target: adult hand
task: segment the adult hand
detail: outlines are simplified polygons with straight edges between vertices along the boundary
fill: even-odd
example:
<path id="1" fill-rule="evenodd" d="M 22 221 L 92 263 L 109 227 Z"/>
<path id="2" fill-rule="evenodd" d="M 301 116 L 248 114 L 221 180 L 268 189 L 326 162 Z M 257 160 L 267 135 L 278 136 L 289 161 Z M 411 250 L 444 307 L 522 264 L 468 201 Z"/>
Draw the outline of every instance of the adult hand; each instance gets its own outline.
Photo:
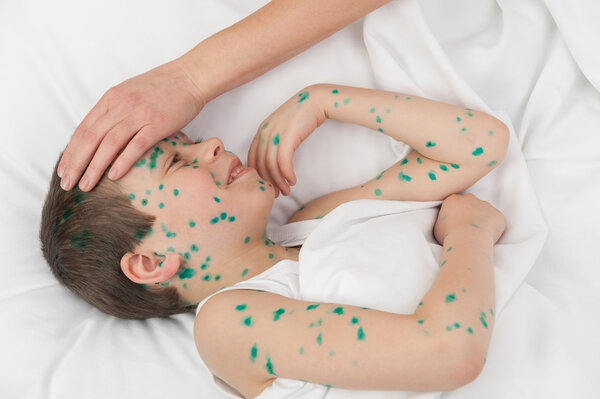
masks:
<path id="1" fill-rule="evenodd" d="M 306 88 L 297 93 L 278 108 L 266 119 L 261 123 L 250 147 L 248 155 L 248 165 L 255 168 L 262 177 L 272 183 L 276 190 L 276 195 L 279 196 L 279 189 L 285 196 L 291 192 L 289 186 L 296 184 L 296 178 L 293 168 L 293 155 L 301 143 L 319 126 L 325 121 L 326 117 L 318 97 L 319 85 L 314 85 Z"/>
<path id="2" fill-rule="evenodd" d="M 89 191 L 95 186 L 109 165 L 114 161 L 108 176 L 113 180 L 118 179 L 126 174 L 134 163 L 154 144 L 184 127 L 197 116 L 205 104 L 202 94 L 190 77 L 182 57 L 123 82 L 107 91 L 99 101 L 89 112 L 75 131 L 59 163 L 58 174 L 61 178 L 61 188 L 68 190 L 75 186 L 84 171 L 86 172 L 78 186 L 83 191 Z"/>
<path id="3" fill-rule="evenodd" d="M 453 194 L 446 198 L 443 202 L 434 227 L 434 234 L 437 241 L 442 245 L 444 241 L 446 234 L 456 229 L 466 228 L 477 229 L 483 234 L 488 234 L 495 244 L 503 233 L 506 227 L 506 221 L 503 214 L 486 201 L 482 201 L 472 194 L 458 195 L 460 194 Z"/>

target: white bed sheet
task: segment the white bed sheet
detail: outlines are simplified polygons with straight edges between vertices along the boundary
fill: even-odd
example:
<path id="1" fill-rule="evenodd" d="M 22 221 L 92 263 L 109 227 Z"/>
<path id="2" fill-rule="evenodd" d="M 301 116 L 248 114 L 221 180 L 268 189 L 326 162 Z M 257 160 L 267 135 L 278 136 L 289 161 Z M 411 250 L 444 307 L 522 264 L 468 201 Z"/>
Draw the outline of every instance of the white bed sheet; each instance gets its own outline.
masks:
<path id="1" fill-rule="evenodd" d="M 497 397 L 546 398 L 599 396 L 600 367 L 595 360 L 600 355 L 599 322 L 600 263 L 594 250 L 599 240 L 600 166 L 600 62 L 598 52 L 600 6 L 593 0 L 574 2 L 523 0 L 397 0 L 252 82 L 215 99 L 184 131 L 193 137 L 210 136 L 217 131 L 229 149 L 243 158 L 260 121 L 294 92 L 311 83 L 326 82 L 404 91 L 485 111 L 503 110 L 512 120 L 548 230 L 547 242 L 523 283 L 508 302 L 493 339 L 485 369 L 474 384 L 441 396 L 460 398 Z M 41 207 L 54 163 L 77 125 L 108 87 L 179 56 L 203 39 L 259 8 L 266 0 L 225 1 L 220 0 L 164 2 L 139 0 L 92 2 L 0 1 L 0 120 L 3 124 L 4 150 L 0 159 L 0 218 L 2 224 L 0 279 L 4 282 L 0 297 L 0 398 L 96 398 L 221 397 L 200 367 L 191 334 L 192 315 L 181 315 L 167 320 L 125 321 L 107 317 L 71 295 L 54 281 L 41 257 L 37 236 Z M 279 225 L 302 203 L 334 189 L 341 189 L 371 178 L 393 161 L 395 152 L 387 139 L 358 126 L 328 121 L 304 143 L 295 158 L 299 182 L 290 197 L 277 200 L 271 225 Z M 536 380 L 523 380 L 502 366 L 513 363 L 523 370 L 535 370 Z M 315 176 L 314 168 L 326 172 Z"/>

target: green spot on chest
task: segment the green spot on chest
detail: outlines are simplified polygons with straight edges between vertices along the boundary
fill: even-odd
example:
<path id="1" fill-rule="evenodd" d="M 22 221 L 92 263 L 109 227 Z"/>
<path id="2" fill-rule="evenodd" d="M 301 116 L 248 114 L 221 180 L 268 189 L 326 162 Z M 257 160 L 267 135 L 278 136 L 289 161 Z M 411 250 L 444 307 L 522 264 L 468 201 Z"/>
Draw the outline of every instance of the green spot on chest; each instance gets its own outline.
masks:
<path id="1" fill-rule="evenodd" d="M 243 320 L 243 325 L 249 327 L 253 326 L 255 322 L 254 321 L 252 318 L 252 316 L 249 316 Z"/>
<path id="2" fill-rule="evenodd" d="M 478 156 L 484 153 L 483 149 L 480 147 L 476 148 L 472 153 L 474 156 Z"/>
<path id="3" fill-rule="evenodd" d="M 309 310 L 313 310 L 319 307 L 321 305 L 319 304 L 313 304 L 308 306 L 307 306 L 306 310 L 309 311 Z"/>
<path id="4" fill-rule="evenodd" d="M 429 178 L 433 181 L 437 180 L 437 178 L 434 171 L 430 171 L 428 174 Z"/>
<path id="5" fill-rule="evenodd" d="M 344 310 L 343 307 L 336 307 L 332 312 L 335 314 L 339 315 L 343 315 L 344 314 Z"/>
<path id="6" fill-rule="evenodd" d="M 273 321 L 279 321 L 280 317 L 285 313 L 285 309 L 281 308 L 273 312 Z"/>
<path id="7" fill-rule="evenodd" d="M 456 299 L 456 294 L 454 293 L 450 293 L 452 294 L 447 295 L 445 299 L 446 304 L 447 303 L 451 303 L 455 301 Z"/>
<path id="8" fill-rule="evenodd" d="M 247 305 L 245 304 L 240 304 L 235 307 L 236 310 L 242 312 L 240 311 L 244 311 L 247 307 Z"/>
<path id="9" fill-rule="evenodd" d="M 360 326 L 357 331 L 357 338 L 360 342 L 361 341 L 365 340 L 366 336 L 362 327 L 363 326 Z"/>

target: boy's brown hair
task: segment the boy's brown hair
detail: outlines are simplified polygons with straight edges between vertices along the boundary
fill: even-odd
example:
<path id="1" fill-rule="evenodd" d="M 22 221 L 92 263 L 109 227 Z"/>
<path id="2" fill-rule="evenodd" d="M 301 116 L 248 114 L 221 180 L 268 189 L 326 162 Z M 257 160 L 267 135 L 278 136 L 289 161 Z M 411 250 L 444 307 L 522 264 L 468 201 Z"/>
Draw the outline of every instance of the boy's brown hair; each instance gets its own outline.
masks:
<path id="1" fill-rule="evenodd" d="M 165 316 L 193 311 L 194 307 L 182 302 L 175 287 L 150 286 L 134 283 L 125 276 L 120 266 L 122 256 L 133 249 L 151 230 L 155 217 L 135 209 L 119 185 L 104 175 L 96 187 L 91 192 L 84 192 L 76 188 L 65 192 L 60 186 L 60 180 L 57 175 L 57 160 L 43 208 L 39 237 L 43 254 L 58 281 L 89 303 L 103 312 L 123 319 L 142 319 Z"/>

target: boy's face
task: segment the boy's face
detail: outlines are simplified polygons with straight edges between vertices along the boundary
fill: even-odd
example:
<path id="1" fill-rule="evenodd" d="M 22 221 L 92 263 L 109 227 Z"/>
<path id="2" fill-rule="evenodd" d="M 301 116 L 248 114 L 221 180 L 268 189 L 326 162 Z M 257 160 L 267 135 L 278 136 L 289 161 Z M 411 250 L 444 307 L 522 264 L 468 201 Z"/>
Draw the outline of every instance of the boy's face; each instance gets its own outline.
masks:
<path id="1" fill-rule="evenodd" d="M 243 252 L 245 238 L 260 236 L 264 233 L 275 196 L 274 188 L 260 177 L 255 169 L 244 167 L 236 155 L 225 151 L 223 143 L 215 138 L 195 144 L 180 131 L 151 148 L 119 182 L 136 208 L 157 218 L 153 226 L 153 230 L 144 240 L 151 245 L 155 252 L 162 255 L 172 251 L 181 255 L 183 267 L 195 267 L 199 273 L 199 266 L 205 263 L 207 258 L 215 259 L 230 256 L 236 256 L 236 251 Z"/>

